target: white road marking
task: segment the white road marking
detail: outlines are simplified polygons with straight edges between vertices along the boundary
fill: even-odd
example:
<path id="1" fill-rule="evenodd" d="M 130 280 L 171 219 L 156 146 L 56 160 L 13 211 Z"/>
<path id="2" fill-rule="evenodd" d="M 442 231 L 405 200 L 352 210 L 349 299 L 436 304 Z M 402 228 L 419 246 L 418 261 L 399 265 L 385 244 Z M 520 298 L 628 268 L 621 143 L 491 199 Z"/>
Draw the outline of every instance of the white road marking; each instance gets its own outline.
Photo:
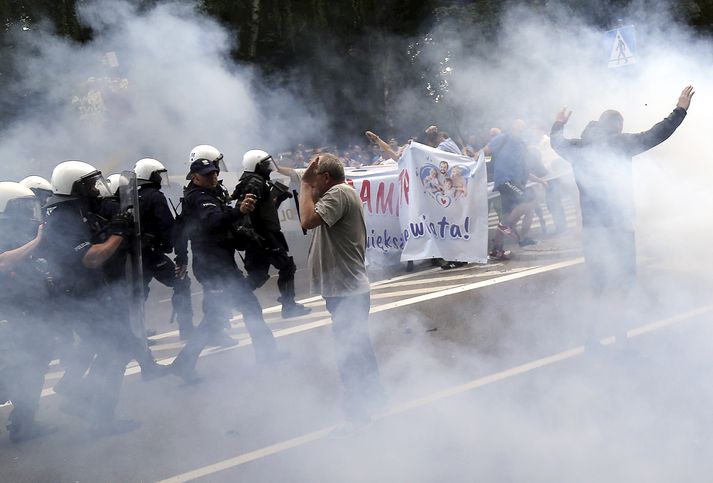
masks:
<path id="1" fill-rule="evenodd" d="M 501 371 L 415 399 L 399 404 L 387 412 L 374 418 L 374 420 L 379 420 L 432 404 L 436 402 L 462 394 L 484 386 L 508 379 L 520 375 L 582 355 L 585 351 L 585 347 L 582 345 L 566 350 Z M 298 447 L 324 438 L 336 427 L 334 425 L 252 451 L 209 465 L 187 472 L 161 480 L 157 483 L 181 483 L 210 475 Z M 628 331 L 627 337 L 632 338 L 665 328 L 673 324 L 713 311 L 713 305 L 708 305 L 663 320 L 654 322 Z M 616 339 L 611 335 L 598 341 L 603 345 L 610 345 Z"/>
<path id="2" fill-rule="evenodd" d="M 415 304 L 459 293 L 499 284 L 526 277 L 565 268 L 583 263 L 583 257 L 571 260 L 543 266 L 538 266 L 524 270 L 509 273 L 491 279 L 453 287 L 412 297 L 381 305 L 372 306 L 370 310 L 371 314 Z M 288 336 L 331 325 L 332 321 L 327 311 L 318 311 L 309 316 L 326 316 L 320 319 L 295 326 L 274 331 L 273 333 L 276 338 Z M 237 349 L 252 345 L 252 341 L 248 334 L 233 334 L 232 336 L 240 340 L 240 344 L 230 347 L 205 349 L 199 357 L 204 357 L 209 355 Z M 132 362 L 127 367 L 124 375 L 131 375 L 140 373 L 140 369 L 136 363 Z M 157 362 L 161 364 L 170 364 L 176 357 L 161 358 Z M 43 397 L 55 394 L 51 388 L 47 388 L 42 391 Z M 163 346 L 171 346 L 169 343 L 161 346 L 155 346 L 151 349 L 159 350 Z M 401 280 L 414 274 L 398 277 Z M 154 340 L 165 337 L 152 336 Z"/>
<path id="3" fill-rule="evenodd" d="M 410 281 L 391 283 L 385 288 L 389 288 L 405 286 L 422 285 L 443 282 L 450 282 L 458 280 L 463 280 L 471 278 L 482 278 L 492 276 L 498 273 L 491 270 L 487 270 L 489 271 L 455 275 L 422 279 Z M 508 270 L 507 273 L 515 273 L 534 268 L 531 266 L 527 267 L 524 267 Z"/>

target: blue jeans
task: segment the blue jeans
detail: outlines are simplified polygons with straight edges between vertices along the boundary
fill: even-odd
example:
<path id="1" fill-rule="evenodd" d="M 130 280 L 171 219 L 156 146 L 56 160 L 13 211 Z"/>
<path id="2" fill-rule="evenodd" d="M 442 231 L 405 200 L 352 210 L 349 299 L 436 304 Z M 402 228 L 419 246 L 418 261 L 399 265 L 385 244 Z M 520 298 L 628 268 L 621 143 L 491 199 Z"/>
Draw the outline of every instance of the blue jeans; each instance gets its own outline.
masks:
<path id="1" fill-rule="evenodd" d="M 361 419 L 368 418 L 370 411 L 370 406 L 383 398 L 383 392 L 380 384 L 378 366 L 368 332 L 368 320 L 371 294 L 367 293 L 336 297 L 324 297 L 327 309 L 331 315 L 337 365 L 344 388 L 344 406 L 348 419 Z"/>

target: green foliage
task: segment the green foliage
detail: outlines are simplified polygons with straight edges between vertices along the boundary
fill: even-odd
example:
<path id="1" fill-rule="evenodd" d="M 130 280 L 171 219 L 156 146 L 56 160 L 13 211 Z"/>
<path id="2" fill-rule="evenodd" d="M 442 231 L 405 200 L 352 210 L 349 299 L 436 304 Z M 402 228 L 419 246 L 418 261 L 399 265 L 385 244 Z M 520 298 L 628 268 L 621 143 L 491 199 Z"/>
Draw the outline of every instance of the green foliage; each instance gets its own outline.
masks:
<path id="1" fill-rule="evenodd" d="M 236 61 L 248 63 L 260 68 L 269 85 L 293 86 L 294 94 L 317 100 L 331 116 L 331 132 L 355 136 L 367 129 L 377 130 L 386 135 L 403 136 L 434 122 L 456 122 L 458 114 L 448 96 L 449 64 L 458 53 L 448 47 L 450 42 L 479 46 L 484 39 L 496 37 L 502 12 L 509 6 L 520 2 L 509 0 L 200 0 L 201 9 L 218 20 L 235 36 L 233 55 Z M 48 22 L 59 35 L 81 42 L 89 40 L 92 34 L 77 18 L 77 5 L 90 0 L 0 0 L 0 17 L 3 27 L 0 31 L 0 47 L 10 48 L 40 22 Z M 557 1 L 536 0 L 525 3 L 547 14 L 549 9 L 564 7 L 602 27 L 610 27 L 635 0 L 563 0 Z M 713 22 L 713 0 L 684 0 L 668 3 L 675 17 L 705 33 L 711 33 Z M 410 88 L 420 96 L 416 101 L 423 104 L 423 114 L 406 120 L 399 118 L 398 93 Z M 147 8 L 162 0 L 132 0 Z M 0 66 L 0 87 L 8 72 L 8 65 Z"/>

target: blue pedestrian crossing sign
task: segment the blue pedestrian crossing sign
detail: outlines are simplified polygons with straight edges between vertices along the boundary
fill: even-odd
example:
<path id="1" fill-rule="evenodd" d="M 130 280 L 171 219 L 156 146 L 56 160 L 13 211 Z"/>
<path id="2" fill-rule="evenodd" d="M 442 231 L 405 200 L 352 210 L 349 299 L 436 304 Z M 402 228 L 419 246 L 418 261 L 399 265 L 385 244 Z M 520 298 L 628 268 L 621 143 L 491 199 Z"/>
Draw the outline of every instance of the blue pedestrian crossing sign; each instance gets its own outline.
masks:
<path id="1" fill-rule="evenodd" d="M 636 52 L 636 36 L 635 27 L 632 25 L 622 27 L 606 32 L 605 36 L 608 56 L 608 67 L 613 68 L 636 64 L 637 59 Z"/>

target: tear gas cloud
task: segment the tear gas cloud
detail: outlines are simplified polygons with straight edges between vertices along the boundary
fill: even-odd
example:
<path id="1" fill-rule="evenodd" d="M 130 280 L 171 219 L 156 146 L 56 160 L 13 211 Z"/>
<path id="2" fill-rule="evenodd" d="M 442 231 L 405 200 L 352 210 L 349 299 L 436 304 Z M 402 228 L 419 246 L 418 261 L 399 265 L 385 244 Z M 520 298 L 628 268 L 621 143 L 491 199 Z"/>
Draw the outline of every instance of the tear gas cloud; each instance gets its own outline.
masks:
<path id="1" fill-rule="evenodd" d="M 53 35 L 46 26 L 19 34 L 18 48 L 13 57 L 19 71 L 18 91 L 29 91 L 28 107 L 16 121 L 2 130 L 0 148 L 3 159 L 16 161 L 4 165 L 4 178 L 21 178 L 30 173 L 49 177 L 54 166 L 64 159 L 80 159 L 95 165 L 107 175 L 122 169 L 131 169 L 135 161 L 143 157 L 160 159 L 174 175 L 187 172 L 189 150 L 197 144 L 213 144 L 223 151 L 230 170 L 238 170 L 243 153 L 250 148 L 294 145 L 320 129 L 319 118 L 310 115 L 310 108 L 279 88 L 265 89 L 250 67 L 233 63 L 229 55 L 236 39 L 213 19 L 201 13 L 194 2 L 164 2 L 141 12 L 129 1 L 95 1 L 79 6 L 82 22 L 95 30 L 95 39 L 85 44 L 78 44 Z M 310 131 L 299 132 L 299 126 L 309 126 Z"/>
<path id="2" fill-rule="evenodd" d="M 566 105 L 575 112 L 565 130 L 567 137 L 578 137 L 586 123 L 610 107 L 622 111 L 628 133 L 645 130 L 671 112 L 684 85 L 693 84 L 698 89 L 687 118 L 670 140 L 634 161 L 640 245 L 700 284 L 685 285 L 661 279 L 647 285 L 649 298 L 609 301 L 606 305 L 589 299 L 581 271 L 572 272 L 547 289 L 526 281 L 519 301 L 477 295 L 461 309 L 452 306 L 443 312 L 450 318 L 437 323 L 452 327 L 451 338 L 440 342 L 415 329 L 413 339 L 397 347 L 379 345 L 401 327 L 421 327 L 434 322 L 416 311 L 400 317 L 384 317 L 371 326 L 387 390 L 396 402 L 522 363 L 522 357 L 547 355 L 583 343 L 584 327 L 605 318 L 629 326 L 658 319 L 662 312 L 696 304 L 696 295 L 710 291 L 711 214 L 699 209 L 710 205 L 711 170 L 707 164 L 711 152 L 707 136 L 713 115 L 707 108 L 713 91 L 713 42 L 698 38 L 661 14 L 635 10 L 640 57 L 636 66 L 609 70 L 601 31 L 551 5 L 548 16 L 519 6 L 506 13 L 497 43 L 484 53 L 478 45 L 464 45 L 451 38 L 442 47 L 455 54 L 450 94 L 480 118 L 504 126 L 513 118 L 543 121 L 547 129 L 559 107 Z M 214 21 L 198 15 L 190 7 L 165 3 L 140 15 L 125 3 L 111 2 L 86 6 L 82 14 L 91 25 L 103 25 L 99 38 L 81 47 L 37 31 L 32 41 L 38 55 L 27 59 L 22 74 L 42 99 L 38 108 L 4 130 L 0 151 L 4 159 L 28 160 L 4 166 L 6 177 L 21 177 L 37 170 L 46 175 L 58 160 L 77 157 L 104 167 L 113 159 L 125 169 L 147 154 L 166 161 L 169 169 L 184 171 L 186 154 L 193 144 L 211 142 L 235 158 L 246 149 L 275 142 L 287 133 L 295 143 L 302 141 L 293 126 L 322 124 L 318 115 L 305 119 L 309 111 L 292 96 L 253 90 L 254 72 L 228 63 L 229 37 Z M 552 384 L 537 372 L 474 392 L 474 397 L 458 398 L 421 410 L 417 420 L 395 416 L 377 425 L 374 436 L 328 448 L 319 456 L 288 452 L 281 461 L 293 481 L 324 481 L 325 471 L 338 474 L 332 481 L 583 481 L 662 481 L 698 479 L 711 468 L 699 445 L 711 443 L 710 425 L 692 430 L 699 420 L 708 421 L 708 403 L 687 412 L 660 393 L 641 393 L 627 385 L 627 361 L 598 359 Z M 96 76 L 97 60 L 108 52 L 116 52 L 122 77 L 130 83 L 117 107 L 124 114 L 88 122 L 65 103 L 90 76 Z M 311 389 L 309 374 L 299 374 L 271 393 L 252 393 L 251 400 L 305 402 L 315 406 L 333 401 Z M 689 347 L 685 365 L 654 368 L 661 380 L 679 379 L 679 388 L 689 381 L 685 370 L 712 362 L 704 340 L 710 340 L 709 331 L 699 328 L 699 342 Z M 463 341 L 486 338 L 496 332 L 487 352 Z M 652 354 L 667 352 L 667 341 L 647 345 Z M 701 389 L 696 396 L 711 403 L 711 390 Z M 177 451 L 168 440 L 157 456 Z M 317 357 L 306 347 L 294 357 Z M 206 451 L 209 462 L 212 447 L 205 445 L 190 451 Z M 228 398 L 228 390 L 223 386 L 214 398 Z M 403 91 L 402 98 L 414 99 L 418 94 Z M 329 353 L 321 363 L 334 367 Z M 274 114 L 260 108 L 268 104 L 276 108 Z M 433 52 L 435 62 L 443 52 Z"/>
<path id="3" fill-rule="evenodd" d="M 566 105 L 573 113 L 565 129 L 566 138 L 579 138 L 584 127 L 607 109 L 617 109 L 624 116 L 624 132 L 642 132 L 667 116 L 675 106 L 680 92 L 688 84 L 694 85 L 697 92 L 686 119 L 670 139 L 651 151 L 634 158 L 634 192 L 637 208 L 637 235 L 641 249 L 654 251 L 668 258 L 675 257 L 683 264 L 707 271 L 713 261 L 707 249 L 713 240 L 709 227 L 713 219 L 710 212 L 690 208 L 710 205 L 713 170 L 710 163 L 711 149 L 708 132 L 713 120 L 713 113 L 707 107 L 711 101 L 713 45 L 709 38 L 702 38 L 667 14 L 670 5 L 661 1 L 656 8 L 635 3 L 622 24 L 635 24 L 637 39 L 637 64 L 609 69 L 607 63 L 613 46 L 605 41 L 603 30 L 588 23 L 557 2 L 549 2 L 544 11 L 517 6 L 506 12 L 497 38 L 471 42 L 464 43 L 453 36 L 454 27 L 447 22 L 431 35 L 441 43 L 427 51 L 421 60 L 434 64 L 448 56 L 452 70 L 447 79 L 450 85 L 450 102 L 464 108 L 463 123 L 466 133 L 477 121 L 506 129 L 515 118 L 538 124 L 548 132 L 557 110 Z"/>

